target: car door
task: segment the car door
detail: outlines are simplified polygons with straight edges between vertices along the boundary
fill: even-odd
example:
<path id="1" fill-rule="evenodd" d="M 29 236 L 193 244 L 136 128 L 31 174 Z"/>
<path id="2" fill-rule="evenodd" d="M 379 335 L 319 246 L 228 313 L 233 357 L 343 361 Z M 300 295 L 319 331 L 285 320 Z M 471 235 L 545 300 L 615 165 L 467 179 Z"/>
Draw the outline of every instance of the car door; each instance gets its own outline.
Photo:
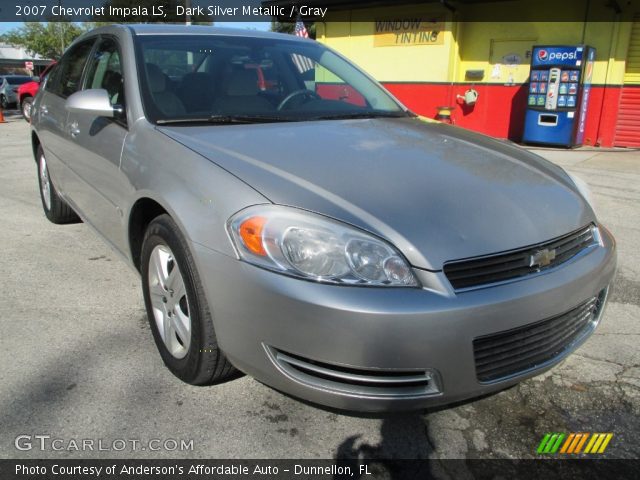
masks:
<path id="1" fill-rule="evenodd" d="M 80 88 L 82 75 L 85 66 L 96 39 L 92 38 L 74 45 L 66 52 L 45 83 L 42 93 L 38 97 L 32 113 L 39 137 L 44 150 L 50 175 L 59 193 L 75 207 L 74 199 L 69 196 L 69 185 L 72 178 L 69 164 L 74 153 L 69 147 L 66 128 L 68 113 L 65 107 L 66 98 Z"/>
<path id="2" fill-rule="evenodd" d="M 122 112 L 113 118 L 99 117 L 91 113 L 79 112 L 70 112 L 66 120 L 66 128 L 69 134 L 69 141 L 74 151 L 71 167 L 76 177 L 71 195 L 88 220 L 114 247 L 124 252 L 126 248 L 123 227 L 124 223 L 120 203 L 124 197 L 127 183 L 120 169 L 120 161 L 124 142 L 128 133 L 121 51 L 115 37 L 104 36 L 99 41 L 88 62 L 83 83 L 83 89 L 105 89 L 113 106 Z"/>

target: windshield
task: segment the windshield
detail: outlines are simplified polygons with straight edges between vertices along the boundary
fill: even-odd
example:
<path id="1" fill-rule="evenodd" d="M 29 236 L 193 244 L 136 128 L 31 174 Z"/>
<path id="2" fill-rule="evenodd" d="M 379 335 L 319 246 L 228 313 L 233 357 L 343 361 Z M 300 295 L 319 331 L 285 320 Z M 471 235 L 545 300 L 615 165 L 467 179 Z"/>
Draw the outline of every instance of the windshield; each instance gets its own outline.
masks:
<path id="1" fill-rule="evenodd" d="M 20 85 L 29 82 L 33 80 L 31 77 L 25 77 L 4 77 L 6 78 L 8 83 L 12 85 Z"/>
<path id="2" fill-rule="evenodd" d="M 137 37 L 137 57 L 144 108 L 148 119 L 158 123 L 174 123 L 194 121 L 208 121 L 226 123 L 235 120 L 267 122 L 359 117 L 392 116 L 405 116 L 409 114 L 383 88 L 341 57 L 316 42 L 217 35 L 145 35 Z"/>

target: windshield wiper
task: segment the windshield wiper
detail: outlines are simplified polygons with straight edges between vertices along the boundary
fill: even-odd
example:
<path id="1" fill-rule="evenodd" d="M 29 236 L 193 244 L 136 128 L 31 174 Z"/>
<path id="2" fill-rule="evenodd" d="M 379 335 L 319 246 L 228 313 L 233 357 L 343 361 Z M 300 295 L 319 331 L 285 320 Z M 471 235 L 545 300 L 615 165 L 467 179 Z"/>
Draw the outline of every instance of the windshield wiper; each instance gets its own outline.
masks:
<path id="1" fill-rule="evenodd" d="M 403 111 L 401 112 L 360 112 L 344 113 L 328 115 L 324 115 L 316 116 L 312 117 L 313 120 L 323 120 L 346 119 L 380 118 L 401 118 L 411 116 L 408 112 Z"/>
<path id="2" fill-rule="evenodd" d="M 226 124 L 240 124 L 280 122 L 295 121 L 293 119 L 282 117 L 262 115 L 212 115 L 208 117 L 186 118 L 164 119 L 157 120 L 157 124 L 163 125 L 170 124 L 193 123 Z"/>

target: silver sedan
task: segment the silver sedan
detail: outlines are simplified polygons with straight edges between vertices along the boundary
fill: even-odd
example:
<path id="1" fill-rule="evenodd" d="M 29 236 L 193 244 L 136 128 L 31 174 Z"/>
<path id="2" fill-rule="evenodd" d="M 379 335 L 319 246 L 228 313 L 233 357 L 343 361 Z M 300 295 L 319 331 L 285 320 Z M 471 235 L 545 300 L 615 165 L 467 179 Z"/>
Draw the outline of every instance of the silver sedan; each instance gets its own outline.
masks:
<path id="1" fill-rule="evenodd" d="M 31 133 L 44 212 L 53 223 L 86 222 L 140 274 L 151 330 L 165 366 L 184 382 L 200 385 L 221 383 L 244 372 L 277 389 L 309 401 L 345 409 L 376 411 L 415 408 L 452 402 L 499 390 L 554 366 L 591 335 L 601 319 L 616 264 L 615 241 L 593 212 L 585 185 L 556 166 L 509 143 L 416 116 L 346 58 L 316 42 L 285 35 L 203 27 L 146 25 L 102 27 L 81 37 L 67 51 L 46 80 L 34 102 Z"/>

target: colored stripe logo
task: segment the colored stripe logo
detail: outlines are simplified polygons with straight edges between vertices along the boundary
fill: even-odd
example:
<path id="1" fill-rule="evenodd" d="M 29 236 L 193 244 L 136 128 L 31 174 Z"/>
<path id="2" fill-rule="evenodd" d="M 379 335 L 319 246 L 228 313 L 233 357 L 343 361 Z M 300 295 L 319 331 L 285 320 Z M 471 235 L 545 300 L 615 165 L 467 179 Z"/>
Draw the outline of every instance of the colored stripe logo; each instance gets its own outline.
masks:
<path id="1" fill-rule="evenodd" d="M 587 454 L 600 454 L 604 453 L 613 436 L 613 433 L 572 433 L 568 434 L 562 433 L 547 433 L 543 438 L 537 449 L 537 454 L 578 454 L 582 453 Z"/>

